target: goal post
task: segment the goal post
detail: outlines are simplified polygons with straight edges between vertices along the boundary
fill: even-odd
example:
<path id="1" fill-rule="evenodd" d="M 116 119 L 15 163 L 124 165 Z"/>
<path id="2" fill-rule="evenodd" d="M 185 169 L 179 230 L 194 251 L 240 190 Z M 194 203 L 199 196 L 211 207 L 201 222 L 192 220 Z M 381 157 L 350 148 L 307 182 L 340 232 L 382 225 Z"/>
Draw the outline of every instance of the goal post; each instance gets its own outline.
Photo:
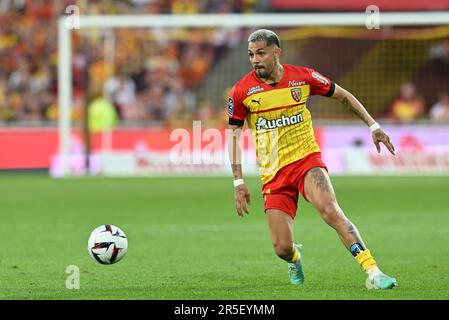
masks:
<path id="1" fill-rule="evenodd" d="M 370 22 L 370 12 L 361 12 L 359 13 L 311 13 L 277 14 L 273 13 L 261 14 L 229 14 L 225 15 L 211 14 L 183 15 L 147 15 L 79 16 L 79 29 L 95 28 L 99 29 L 124 28 L 206 28 L 210 27 L 221 28 L 226 28 L 293 27 L 327 26 L 364 27 Z M 64 16 L 59 19 L 58 26 L 58 94 L 59 116 L 58 122 L 59 138 L 59 153 L 62 163 L 62 171 L 61 176 L 67 176 L 71 174 L 69 169 L 71 118 L 72 96 L 72 34 L 73 30 L 68 27 L 69 16 Z M 449 12 L 438 12 L 380 12 L 379 19 L 380 28 L 391 26 L 449 26 Z"/>

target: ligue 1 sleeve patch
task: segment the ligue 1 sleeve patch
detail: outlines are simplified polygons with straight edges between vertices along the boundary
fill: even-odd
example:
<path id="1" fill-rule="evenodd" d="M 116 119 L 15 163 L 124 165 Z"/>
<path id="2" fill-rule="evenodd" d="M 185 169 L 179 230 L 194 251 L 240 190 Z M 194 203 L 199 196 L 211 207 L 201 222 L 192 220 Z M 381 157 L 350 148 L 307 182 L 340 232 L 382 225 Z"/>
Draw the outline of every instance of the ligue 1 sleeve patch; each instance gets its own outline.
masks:
<path id="1" fill-rule="evenodd" d="M 228 103 L 228 112 L 229 116 L 233 116 L 234 112 L 234 102 L 232 98 L 229 98 Z"/>
<path id="2" fill-rule="evenodd" d="M 320 82 L 325 85 L 328 85 L 329 83 L 329 81 L 324 77 L 318 73 L 316 72 L 312 72 L 312 77 L 313 77 Z"/>

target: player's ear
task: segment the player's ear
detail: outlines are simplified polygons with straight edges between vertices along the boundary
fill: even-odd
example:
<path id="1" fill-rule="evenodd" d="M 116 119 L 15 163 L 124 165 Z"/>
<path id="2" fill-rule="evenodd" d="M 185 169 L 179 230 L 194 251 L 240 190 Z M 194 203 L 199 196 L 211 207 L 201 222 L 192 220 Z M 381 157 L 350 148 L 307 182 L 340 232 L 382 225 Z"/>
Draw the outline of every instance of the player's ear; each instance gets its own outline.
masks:
<path id="1" fill-rule="evenodd" d="M 275 45 L 274 53 L 276 58 L 279 59 L 281 55 L 282 49 L 276 46 Z"/>

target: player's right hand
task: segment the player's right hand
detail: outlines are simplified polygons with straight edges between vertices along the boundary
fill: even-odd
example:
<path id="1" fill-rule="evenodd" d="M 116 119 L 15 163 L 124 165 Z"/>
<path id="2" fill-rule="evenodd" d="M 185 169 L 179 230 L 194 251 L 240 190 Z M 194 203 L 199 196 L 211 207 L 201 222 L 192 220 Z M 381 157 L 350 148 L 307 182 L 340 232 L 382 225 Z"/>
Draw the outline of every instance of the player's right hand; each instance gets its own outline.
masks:
<path id="1" fill-rule="evenodd" d="M 241 184 L 235 188 L 235 203 L 237 212 L 240 217 L 244 217 L 244 213 L 249 214 L 248 208 L 247 207 L 250 203 L 250 193 L 248 188 L 246 184 Z"/>
<path id="2" fill-rule="evenodd" d="M 380 142 L 381 142 L 385 145 L 389 152 L 393 155 L 395 155 L 395 149 L 388 135 L 380 128 L 376 130 L 372 133 L 372 135 L 373 141 L 379 154 L 381 151 Z"/>

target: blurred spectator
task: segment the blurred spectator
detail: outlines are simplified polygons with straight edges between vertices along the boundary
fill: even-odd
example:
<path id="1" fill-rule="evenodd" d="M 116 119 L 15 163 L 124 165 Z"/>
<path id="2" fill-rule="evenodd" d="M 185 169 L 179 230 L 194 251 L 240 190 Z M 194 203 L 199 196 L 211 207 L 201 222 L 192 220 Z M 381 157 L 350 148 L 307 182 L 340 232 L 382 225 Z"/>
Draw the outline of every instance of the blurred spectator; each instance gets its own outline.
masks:
<path id="1" fill-rule="evenodd" d="M 214 110 L 209 100 L 202 100 L 199 105 L 198 111 L 197 114 L 197 119 L 201 121 L 206 121 L 213 120 L 214 118 Z"/>
<path id="2" fill-rule="evenodd" d="M 201 121 L 203 127 L 206 128 L 216 127 L 219 122 L 217 118 L 216 120 L 214 109 L 209 100 L 202 100 L 199 105 L 198 111 L 197 114 L 197 119 Z"/>
<path id="3" fill-rule="evenodd" d="M 116 109 L 120 118 L 122 118 L 122 115 L 125 109 L 130 108 L 135 102 L 136 85 L 133 80 L 128 77 L 124 74 L 120 74 L 115 77 L 108 79 L 105 84 L 105 94 L 107 99 L 112 102 Z"/>
<path id="4" fill-rule="evenodd" d="M 444 92 L 439 95 L 439 99 L 431 108 L 429 114 L 431 120 L 435 122 L 444 122 L 449 123 L 449 94 L 446 92 Z"/>
<path id="5" fill-rule="evenodd" d="M 211 46 L 203 47 L 199 44 L 192 44 L 186 48 L 183 52 L 182 61 L 187 62 L 182 64 L 181 71 L 181 76 L 187 79 L 190 87 L 194 87 L 198 85 L 207 73 L 212 62 L 213 54 Z"/>
<path id="6" fill-rule="evenodd" d="M 31 76 L 30 71 L 30 66 L 27 58 L 23 57 L 21 57 L 18 62 L 17 67 L 11 74 L 9 78 L 9 84 L 12 89 L 17 91 L 20 92 L 25 92 L 29 87 L 29 81 Z"/>
<path id="7" fill-rule="evenodd" d="M 1 74 L 0 75 L 0 120 L 10 120 L 14 118 L 14 110 L 9 102 L 9 98 L 7 90 L 7 80 L 5 76 Z"/>
<path id="8" fill-rule="evenodd" d="M 37 71 L 33 74 L 29 80 L 30 91 L 36 93 L 42 92 L 43 91 L 47 91 L 50 89 L 52 77 L 50 66 L 48 63 L 44 61 L 43 63 Z"/>
<path id="9" fill-rule="evenodd" d="M 13 8 L 16 10 L 23 10 L 23 9 L 25 5 L 25 0 L 1 0 L 0 3 L 0 13 L 5 13 L 12 8 Z"/>
<path id="10" fill-rule="evenodd" d="M 166 105 L 167 115 L 171 115 L 185 111 L 186 112 L 192 114 L 194 113 L 196 104 L 196 99 L 194 95 L 189 90 L 185 88 L 183 82 L 178 79 L 172 81 L 165 96 L 164 101 L 165 107 Z"/>
<path id="11" fill-rule="evenodd" d="M 400 122 L 411 122 L 425 115 L 425 107 L 423 98 L 417 94 L 414 84 L 410 83 L 404 83 L 401 87 L 399 97 L 394 100 L 390 107 L 390 112 L 389 116 L 394 120 Z"/>
<path id="12" fill-rule="evenodd" d="M 6 77 L 2 74 L 0 72 L 0 106 L 6 104 L 7 98 L 7 81 Z"/>
<path id="13" fill-rule="evenodd" d="M 149 120 L 164 123 L 168 120 L 179 119 L 186 121 L 194 116 L 197 111 L 195 93 L 216 61 L 225 53 L 227 48 L 236 45 L 240 39 L 240 29 L 223 28 L 213 31 L 205 29 L 136 29 L 132 31 L 120 28 L 110 32 L 115 38 L 114 66 L 104 55 L 105 33 L 101 30 L 73 34 L 72 68 L 73 72 L 73 98 L 72 119 L 82 121 L 86 97 L 104 89 L 105 96 L 115 107 L 119 117 L 125 120 Z M 257 1 L 253 0 L 122 0 L 81 1 L 69 0 L 0 0 L 0 106 L 0 120 L 56 121 L 58 116 L 57 83 L 57 20 L 68 5 L 78 5 L 82 14 L 103 14 L 210 13 L 251 12 Z M 209 112 L 204 109 L 201 114 Z"/>
<path id="14" fill-rule="evenodd" d="M 140 95 L 140 107 L 143 112 L 143 119 L 154 121 L 163 121 L 166 117 L 167 109 L 164 103 L 164 91 L 161 85 L 156 85 L 149 89 L 148 89 Z"/>
<path id="15" fill-rule="evenodd" d="M 24 99 L 25 105 L 22 111 L 22 119 L 28 121 L 39 121 L 44 119 L 44 108 L 41 101 L 37 95 L 32 93 L 28 93 Z"/>
<path id="16" fill-rule="evenodd" d="M 111 103 L 106 99 L 99 95 L 88 105 L 89 113 L 89 127 L 92 133 L 105 131 L 113 129 L 116 126 L 118 118 L 115 109 Z"/>
<path id="17" fill-rule="evenodd" d="M 432 45 L 429 51 L 429 53 L 431 58 L 433 59 L 440 60 L 444 63 L 449 64 L 449 39 L 447 39 Z"/>
<path id="18" fill-rule="evenodd" d="M 204 3 L 204 1 L 192 0 L 174 0 L 172 3 L 171 8 L 171 12 L 174 14 L 194 14 L 198 13 L 199 9 L 199 4 L 200 2 Z"/>

